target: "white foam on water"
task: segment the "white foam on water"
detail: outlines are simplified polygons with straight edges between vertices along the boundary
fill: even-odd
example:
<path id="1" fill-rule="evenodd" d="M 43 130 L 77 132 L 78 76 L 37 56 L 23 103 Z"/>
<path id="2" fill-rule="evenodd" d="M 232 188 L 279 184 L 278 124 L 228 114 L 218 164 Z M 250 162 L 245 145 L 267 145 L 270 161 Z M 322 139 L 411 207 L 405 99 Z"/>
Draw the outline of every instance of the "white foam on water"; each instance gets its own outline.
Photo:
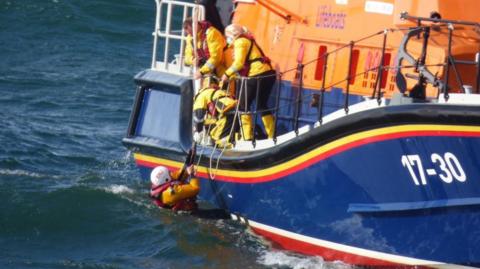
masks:
<path id="1" fill-rule="evenodd" d="M 40 173 L 31 172 L 23 170 L 16 170 L 4 169 L 0 169 L 0 175 L 17 176 L 25 176 L 34 178 L 38 178 L 47 177 L 46 175 L 38 174 Z"/>
<path id="2" fill-rule="evenodd" d="M 323 260 L 323 258 L 316 256 L 303 256 L 291 253 L 285 251 L 275 250 L 267 250 L 258 257 L 257 262 L 264 265 L 268 266 L 284 268 L 301 269 L 351 269 L 355 267 L 348 265 L 341 262 L 327 262 Z"/>
<path id="3" fill-rule="evenodd" d="M 139 192 L 137 191 L 124 185 L 113 184 L 106 187 L 100 188 L 102 190 L 108 193 L 119 195 L 119 197 L 138 206 L 142 207 L 151 208 L 157 208 L 157 206 L 150 202 L 143 199 L 138 199 L 138 195 L 135 194 Z"/>
<path id="4" fill-rule="evenodd" d="M 115 194 L 125 194 L 125 193 L 129 194 L 133 194 L 135 191 L 132 189 L 124 185 L 119 185 L 115 184 L 102 188 L 107 192 Z"/>

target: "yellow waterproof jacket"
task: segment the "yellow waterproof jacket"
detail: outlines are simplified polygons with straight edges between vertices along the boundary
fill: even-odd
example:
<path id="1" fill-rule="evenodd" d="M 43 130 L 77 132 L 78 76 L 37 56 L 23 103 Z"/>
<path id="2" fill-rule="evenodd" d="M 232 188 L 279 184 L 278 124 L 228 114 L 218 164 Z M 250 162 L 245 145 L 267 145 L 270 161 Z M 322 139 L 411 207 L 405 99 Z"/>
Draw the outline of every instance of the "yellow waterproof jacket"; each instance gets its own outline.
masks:
<path id="1" fill-rule="evenodd" d="M 233 63 L 229 66 L 225 72 L 225 74 L 229 77 L 238 75 L 238 72 L 243 69 L 247 60 L 254 60 L 262 57 L 263 56 L 260 50 L 256 44 L 252 44 L 252 41 L 245 37 L 240 37 L 234 40 L 233 47 Z M 268 71 L 272 70 L 270 64 L 259 61 L 255 61 L 250 64 L 250 68 L 248 73 L 248 77 L 254 76 Z M 251 46 L 251 50 L 248 59 L 247 59 L 247 55 Z"/>
<path id="2" fill-rule="evenodd" d="M 226 46 L 226 42 L 224 37 L 215 27 L 211 26 L 206 30 L 206 34 L 204 38 L 202 38 L 203 35 L 201 31 L 197 35 L 197 49 L 208 50 L 209 56 L 205 63 L 201 66 L 199 70 L 202 74 L 206 74 L 211 73 L 216 69 L 217 75 L 221 75 L 225 69 L 223 65 L 223 51 Z M 194 60 L 193 41 L 193 37 L 190 35 L 188 35 L 186 44 L 185 53 L 185 65 L 193 65 Z"/>
<path id="3" fill-rule="evenodd" d="M 192 178 L 189 183 L 185 183 L 181 184 L 173 185 L 162 193 L 162 201 L 165 205 L 172 206 L 176 205 L 180 201 L 185 199 L 194 198 L 199 193 L 200 189 L 200 184 L 198 178 Z"/>
<path id="4" fill-rule="evenodd" d="M 194 122 L 196 125 L 197 131 L 200 131 L 205 120 L 204 119 L 207 112 L 210 112 L 210 114 L 217 114 L 216 117 L 221 117 L 227 112 L 231 110 L 236 106 L 237 102 L 236 100 L 228 96 L 227 92 L 223 90 L 214 88 L 213 87 L 209 87 L 202 90 L 195 96 L 193 108 L 194 116 Z"/>
<path id="5" fill-rule="evenodd" d="M 181 169 L 178 170 L 170 174 L 173 182 L 177 182 L 180 184 L 174 184 L 172 185 L 162 193 L 161 197 L 164 204 L 169 206 L 173 206 L 180 201 L 186 199 L 192 198 L 196 196 L 199 192 L 200 188 L 199 180 L 196 178 L 192 178 L 189 183 L 185 183 L 188 177 L 186 170 L 183 174 L 182 178 L 180 180 Z"/>

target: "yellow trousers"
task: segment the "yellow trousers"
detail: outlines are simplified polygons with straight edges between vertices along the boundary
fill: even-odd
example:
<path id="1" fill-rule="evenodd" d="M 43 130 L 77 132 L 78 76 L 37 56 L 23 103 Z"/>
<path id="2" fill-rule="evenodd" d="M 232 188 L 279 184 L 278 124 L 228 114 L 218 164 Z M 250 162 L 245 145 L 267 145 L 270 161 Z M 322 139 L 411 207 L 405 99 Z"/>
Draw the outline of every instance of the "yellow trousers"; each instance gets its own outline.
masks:
<path id="1" fill-rule="evenodd" d="M 227 137 L 230 133 L 235 134 L 235 129 L 232 133 L 231 129 L 232 129 L 234 124 L 233 119 L 234 121 L 234 115 L 230 114 L 228 115 L 221 115 L 217 121 L 216 120 L 215 126 L 210 132 L 210 136 L 214 141 L 218 141 L 225 137 Z"/>

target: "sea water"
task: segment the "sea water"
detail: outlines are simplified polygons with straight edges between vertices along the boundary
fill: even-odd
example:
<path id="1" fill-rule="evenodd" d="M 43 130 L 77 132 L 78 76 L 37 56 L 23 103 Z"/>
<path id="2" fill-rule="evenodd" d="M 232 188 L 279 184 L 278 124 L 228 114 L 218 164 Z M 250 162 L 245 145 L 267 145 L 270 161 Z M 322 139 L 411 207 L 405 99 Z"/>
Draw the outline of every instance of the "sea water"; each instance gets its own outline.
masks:
<path id="1" fill-rule="evenodd" d="M 150 64 L 155 5 L 153 0 L 0 0 L 0 268 L 349 268 L 341 263 L 326 263 L 319 257 L 307 257 L 273 248 L 265 241 L 254 235 L 245 227 L 227 219 L 203 218 L 187 215 L 179 215 L 154 207 L 148 197 L 148 183 L 141 180 L 130 153 L 120 143 L 126 131 L 135 88 L 132 77 Z"/>

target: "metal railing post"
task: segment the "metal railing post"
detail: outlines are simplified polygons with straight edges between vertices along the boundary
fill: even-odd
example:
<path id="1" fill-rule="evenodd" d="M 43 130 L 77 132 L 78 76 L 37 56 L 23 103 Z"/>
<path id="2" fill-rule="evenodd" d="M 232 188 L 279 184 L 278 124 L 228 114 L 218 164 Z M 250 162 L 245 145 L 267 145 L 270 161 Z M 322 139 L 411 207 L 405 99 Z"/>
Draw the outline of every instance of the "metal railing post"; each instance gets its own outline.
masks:
<path id="1" fill-rule="evenodd" d="M 277 82 L 278 82 L 277 89 L 277 93 L 275 103 L 275 109 L 274 113 L 275 115 L 274 120 L 274 124 L 275 128 L 274 129 L 273 140 L 276 145 L 277 141 L 277 131 L 278 123 L 279 109 L 280 97 L 281 93 L 282 75 L 280 72 L 279 75 Z"/>
<path id="2" fill-rule="evenodd" d="M 164 60 L 164 65 L 165 69 L 168 69 L 168 56 L 170 41 L 171 15 L 172 6 L 171 3 L 168 3 L 167 8 L 167 15 L 165 32 L 166 36 L 165 37 L 165 41 Z"/>
<path id="3" fill-rule="evenodd" d="M 180 64 L 180 72 L 183 72 L 184 66 L 184 56 L 185 40 L 182 38 L 180 42 L 180 49 L 179 53 L 180 57 L 179 56 L 180 62 L 178 63 L 177 61 L 177 64 Z M 186 20 L 188 12 L 188 7 L 184 5 L 183 12 L 182 26 L 181 35 L 182 37 L 185 36 L 185 31 L 183 26 L 183 22 Z"/>
<path id="4" fill-rule="evenodd" d="M 478 51 L 475 57 L 476 63 L 476 72 L 477 70 L 476 77 L 476 93 L 480 93 L 480 51 Z"/>
<path id="5" fill-rule="evenodd" d="M 455 60 L 452 56 L 449 56 L 450 60 L 451 66 L 455 75 L 456 79 L 459 84 L 461 89 L 464 91 L 464 84 L 459 72 L 459 71 L 456 66 L 457 62 Z"/>
<path id="6" fill-rule="evenodd" d="M 325 53 L 323 57 L 324 57 L 323 74 L 322 86 L 321 87 L 320 99 L 318 103 L 318 116 L 317 114 L 319 124 L 321 125 L 323 121 L 323 117 L 324 101 L 325 89 L 326 79 L 326 75 L 328 58 L 329 54 L 327 53 Z"/>
<path id="7" fill-rule="evenodd" d="M 153 70 L 156 66 L 157 52 L 158 38 L 158 34 L 160 30 L 161 12 L 161 5 L 160 0 L 155 0 L 156 4 L 156 16 L 155 27 L 153 45 L 152 60 L 151 67 Z"/>
<path id="8" fill-rule="evenodd" d="M 295 105 L 296 103 L 294 114 L 294 126 L 295 134 L 298 135 L 298 130 L 299 120 L 301 109 L 302 100 L 303 80 L 303 73 L 304 65 L 300 63 L 299 64 L 300 71 L 299 74 L 299 83 L 297 95 Z"/>
<path id="9" fill-rule="evenodd" d="M 240 107 L 241 102 L 246 102 L 242 99 L 246 99 L 246 81 L 244 77 L 240 77 L 240 79 L 236 79 L 236 84 L 237 86 L 239 81 L 240 82 L 240 86 L 236 89 L 239 89 L 239 93 L 236 93 L 238 99 L 237 101 Z M 238 111 L 239 117 L 238 116 L 240 134 L 243 140 L 245 140 L 245 131 L 242 120 L 241 118 L 243 114 L 248 113 L 246 112 L 247 108 L 245 103 L 243 111 Z"/>
<path id="10" fill-rule="evenodd" d="M 255 110 L 253 114 L 253 120 L 252 131 L 253 135 L 252 140 L 252 144 L 255 149 L 256 146 L 256 137 L 255 133 L 257 122 L 258 111 L 258 107 L 259 101 L 258 103 L 259 95 L 259 89 L 260 85 L 259 80 L 258 78 L 249 78 L 251 79 L 255 79 L 256 84 L 255 103 Z M 248 88 L 248 84 L 247 82 L 247 86 Z"/>
<path id="11" fill-rule="evenodd" d="M 344 106 L 345 113 L 348 114 L 349 110 L 349 91 L 351 75 L 352 60 L 354 44 L 354 41 L 351 41 L 350 44 L 349 63 L 348 69 L 346 90 Z"/>
<path id="12" fill-rule="evenodd" d="M 378 64 L 377 76 L 376 80 L 372 97 L 372 100 L 375 96 L 375 92 L 377 95 L 377 101 L 380 106 L 381 100 L 381 95 L 382 97 L 381 90 L 383 82 L 383 72 L 386 47 L 387 36 L 388 30 L 385 29 L 384 32 L 383 42 L 382 49 L 381 57 L 379 65 Z"/>
<path id="13" fill-rule="evenodd" d="M 443 90 L 444 98 L 446 101 L 450 98 L 449 97 L 448 89 L 450 64 L 451 51 L 452 39 L 453 30 L 453 26 L 450 22 L 448 25 L 449 34 L 448 39 L 448 50 L 446 67 L 445 74 L 444 82 L 444 86 Z"/>

